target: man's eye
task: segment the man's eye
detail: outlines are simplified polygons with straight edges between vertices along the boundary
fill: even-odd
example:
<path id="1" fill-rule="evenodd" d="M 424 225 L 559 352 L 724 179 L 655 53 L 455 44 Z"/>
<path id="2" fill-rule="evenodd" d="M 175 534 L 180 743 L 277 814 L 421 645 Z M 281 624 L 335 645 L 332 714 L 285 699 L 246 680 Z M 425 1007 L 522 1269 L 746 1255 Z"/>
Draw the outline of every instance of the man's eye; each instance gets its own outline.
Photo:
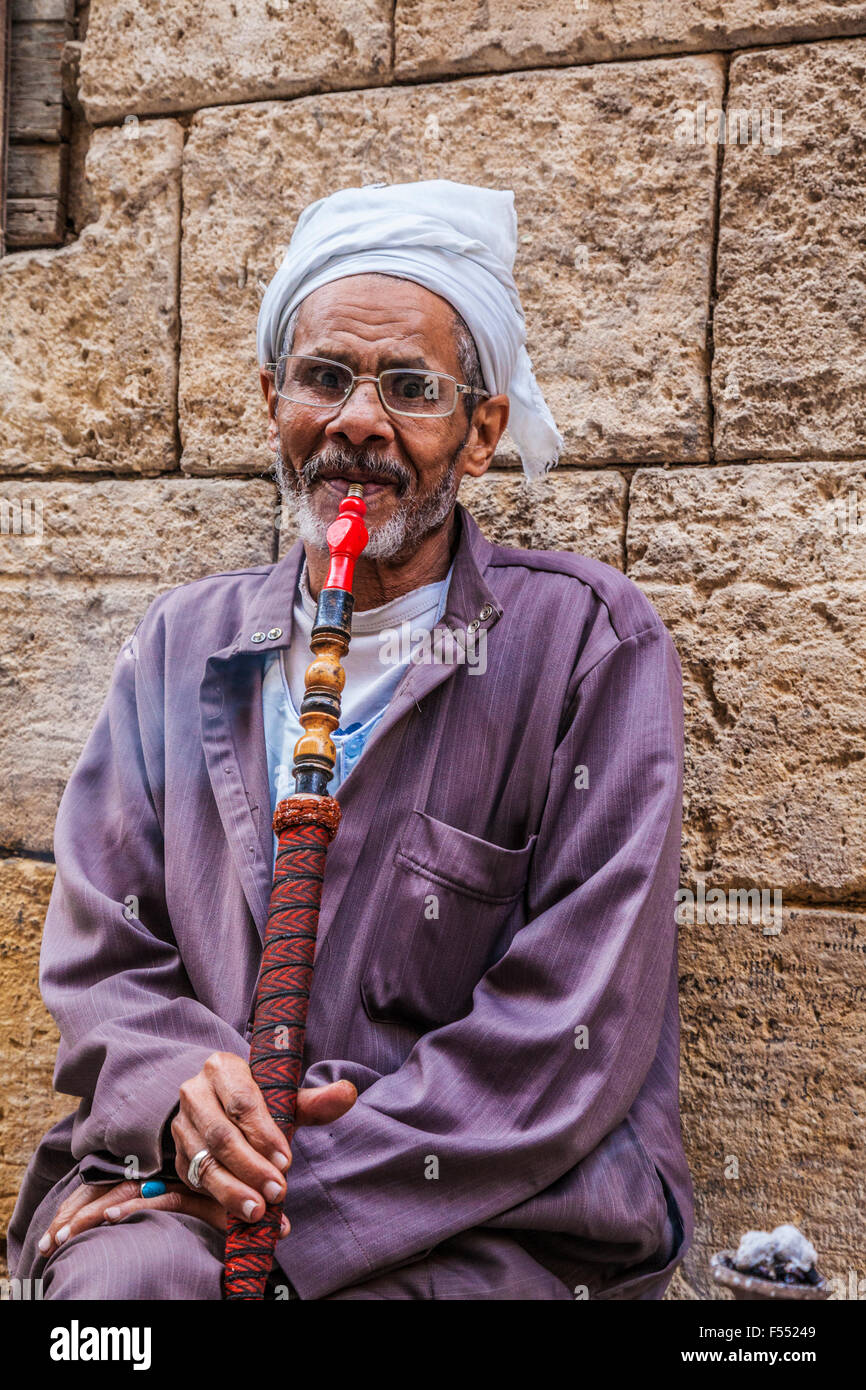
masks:
<path id="1" fill-rule="evenodd" d="M 341 384 L 341 374 L 331 367 L 319 367 L 312 369 L 310 376 L 310 380 L 315 384 L 328 389 L 337 389 Z"/>
<path id="2" fill-rule="evenodd" d="M 394 390 L 403 400 L 438 399 L 438 379 L 434 374 L 408 373 L 394 378 Z"/>
<path id="3" fill-rule="evenodd" d="M 345 395 L 348 389 L 347 373 L 336 364 L 321 362 L 308 361 L 294 363 L 286 384 L 289 391 L 293 389 L 308 393 L 314 397 L 334 401 Z"/>

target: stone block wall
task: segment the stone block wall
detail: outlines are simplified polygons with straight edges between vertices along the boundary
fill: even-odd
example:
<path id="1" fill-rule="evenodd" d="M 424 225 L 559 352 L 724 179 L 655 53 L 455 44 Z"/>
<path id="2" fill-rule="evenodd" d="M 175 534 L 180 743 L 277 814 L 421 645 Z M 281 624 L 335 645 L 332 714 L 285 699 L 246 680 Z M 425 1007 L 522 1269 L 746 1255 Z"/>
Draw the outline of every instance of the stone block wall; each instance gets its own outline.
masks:
<path id="1" fill-rule="evenodd" d="M 66 66 L 75 76 L 69 172 L 72 225 L 62 248 L 17 251 L 0 260 L 0 561 L 4 795 L 0 802 L 0 969 L 3 973 L 0 1223 L 7 1221 L 27 1155 L 46 1126 L 74 1102 L 50 1093 L 55 1030 L 36 993 L 37 941 L 51 879 L 51 834 L 58 799 L 99 708 L 117 651 L 156 592 L 199 575 L 276 559 L 280 537 L 253 342 L 257 308 L 304 205 L 342 185 L 443 177 L 514 189 L 519 221 L 518 281 L 527 315 L 529 352 L 566 444 L 559 471 L 527 486 L 506 434 L 492 472 L 460 493 L 489 536 L 509 544 L 582 550 L 626 571 L 645 591 L 671 629 L 683 663 L 687 718 L 681 925 L 683 1126 L 698 1198 L 697 1240 L 668 1296 L 714 1298 L 706 1258 L 748 1229 L 793 1220 L 812 1238 L 842 1297 L 866 1296 L 862 1166 L 866 1000 L 866 618 L 866 157 L 862 97 L 866 72 L 866 4 L 845 0 L 699 0 L 683 3 L 522 0 L 355 0 L 326 10 L 309 0 L 219 0 L 204 11 L 190 0 L 93 0 L 79 8 Z M 733 905 L 738 890 L 782 907 L 762 920 Z"/>

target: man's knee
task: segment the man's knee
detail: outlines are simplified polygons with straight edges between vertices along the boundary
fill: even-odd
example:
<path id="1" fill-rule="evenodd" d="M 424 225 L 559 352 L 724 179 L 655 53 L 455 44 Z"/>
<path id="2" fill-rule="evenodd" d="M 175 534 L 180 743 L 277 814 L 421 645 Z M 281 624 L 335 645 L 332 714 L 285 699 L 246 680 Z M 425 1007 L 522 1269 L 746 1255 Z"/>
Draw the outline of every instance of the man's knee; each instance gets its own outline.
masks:
<path id="1" fill-rule="evenodd" d="M 139 1212 L 115 1226 L 101 1225 L 70 1238 L 47 1262 L 42 1272 L 44 1298 L 59 1300 L 219 1300 L 222 1296 L 221 1284 L 223 1236 L 197 1219 L 166 1212 Z"/>

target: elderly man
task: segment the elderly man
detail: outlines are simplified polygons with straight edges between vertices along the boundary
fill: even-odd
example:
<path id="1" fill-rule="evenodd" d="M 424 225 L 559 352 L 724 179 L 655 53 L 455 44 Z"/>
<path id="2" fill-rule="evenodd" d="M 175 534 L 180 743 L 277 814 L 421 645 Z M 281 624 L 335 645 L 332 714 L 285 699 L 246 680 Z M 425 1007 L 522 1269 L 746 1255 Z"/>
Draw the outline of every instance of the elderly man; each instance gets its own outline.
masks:
<path id="1" fill-rule="evenodd" d="M 10 1240 L 13 1274 L 42 1278 L 45 1298 L 220 1299 L 226 1213 L 251 1222 L 285 1199 L 271 1293 L 304 1299 L 660 1299 L 691 1238 L 693 1199 L 680 1137 L 675 899 L 680 839 L 682 704 L 679 664 L 667 631 L 637 587 L 611 567 L 571 554 L 494 546 L 455 499 L 463 475 L 483 476 L 507 425 L 530 477 L 554 465 L 562 442 L 533 376 L 515 281 L 516 220 L 512 193 L 439 181 L 343 190 L 307 208 L 260 309 L 258 347 L 280 490 L 297 512 L 300 539 L 279 563 L 187 583 L 154 601 L 118 659 L 107 700 L 62 800 L 56 831 L 57 877 L 45 928 L 41 988 L 62 1035 L 55 1084 L 82 1098 L 77 1114 L 53 1128 L 32 1160 L 16 1209 Z M 269 1115 L 246 1062 L 274 857 L 273 806 L 287 792 L 315 604 L 327 570 L 324 534 L 351 482 L 363 484 L 370 541 L 359 563 L 335 780 L 343 821 L 328 856 L 297 1130 L 291 1150 Z"/>

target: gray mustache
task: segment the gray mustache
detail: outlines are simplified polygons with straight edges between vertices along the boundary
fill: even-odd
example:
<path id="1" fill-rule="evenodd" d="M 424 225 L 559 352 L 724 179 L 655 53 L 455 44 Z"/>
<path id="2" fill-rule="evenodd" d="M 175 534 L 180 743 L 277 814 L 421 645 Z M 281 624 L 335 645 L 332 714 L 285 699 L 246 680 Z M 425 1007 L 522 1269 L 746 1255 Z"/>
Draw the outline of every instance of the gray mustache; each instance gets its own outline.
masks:
<path id="1" fill-rule="evenodd" d="M 351 469 L 370 481 L 388 480 L 396 485 L 398 497 L 402 497 L 410 487 L 411 475 L 407 469 L 392 459 L 382 458 L 371 451 L 352 454 L 344 450 L 335 449 L 316 455 L 306 461 L 300 471 L 299 480 L 306 489 L 319 481 L 324 471 Z"/>

